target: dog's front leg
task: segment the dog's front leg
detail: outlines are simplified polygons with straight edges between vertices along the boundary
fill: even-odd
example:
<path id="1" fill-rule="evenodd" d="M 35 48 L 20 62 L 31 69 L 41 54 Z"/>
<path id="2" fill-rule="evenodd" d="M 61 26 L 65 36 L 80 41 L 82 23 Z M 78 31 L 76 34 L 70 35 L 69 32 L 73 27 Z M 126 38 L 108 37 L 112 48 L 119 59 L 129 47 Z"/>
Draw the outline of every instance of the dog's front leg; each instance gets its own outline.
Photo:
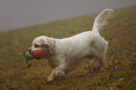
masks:
<path id="1" fill-rule="evenodd" d="M 57 76 L 65 76 L 65 68 L 66 68 L 65 64 L 62 64 L 60 65 L 54 69 L 52 71 L 48 77 L 47 79 L 47 83 L 48 82 L 54 81 L 52 80 Z"/>

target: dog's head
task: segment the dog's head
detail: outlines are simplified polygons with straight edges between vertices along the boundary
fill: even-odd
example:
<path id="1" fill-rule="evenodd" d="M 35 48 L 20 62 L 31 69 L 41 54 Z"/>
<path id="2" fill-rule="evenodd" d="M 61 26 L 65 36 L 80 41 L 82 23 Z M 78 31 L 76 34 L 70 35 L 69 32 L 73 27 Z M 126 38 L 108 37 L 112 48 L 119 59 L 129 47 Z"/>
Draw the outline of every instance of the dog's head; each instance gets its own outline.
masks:
<path id="1" fill-rule="evenodd" d="M 37 50 L 41 50 L 44 54 L 45 59 L 46 58 L 52 55 L 55 51 L 55 40 L 52 38 L 51 38 L 44 36 L 40 36 L 36 38 L 35 38 L 32 43 L 32 47 L 30 47 L 28 51 L 29 51 L 30 54 L 32 54 Z"/>

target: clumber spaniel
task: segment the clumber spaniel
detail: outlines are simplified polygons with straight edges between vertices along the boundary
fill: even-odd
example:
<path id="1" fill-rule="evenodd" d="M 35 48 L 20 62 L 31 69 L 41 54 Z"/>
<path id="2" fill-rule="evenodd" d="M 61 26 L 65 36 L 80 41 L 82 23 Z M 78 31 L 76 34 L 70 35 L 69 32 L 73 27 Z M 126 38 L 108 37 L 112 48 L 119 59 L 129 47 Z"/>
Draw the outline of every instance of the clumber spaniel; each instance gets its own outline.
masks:
<path id="1" fill-rule="evenodd" d="M 104 9 L 95 19 L 94 24 L 92 30 L 93 31 L 89 31 L 83 32 L 74 36 L 62 39 L 57 39 L 50 37 L 44 36 L 40 36 L 34 39 L 32 43 L 32 47 L 29 48 L 29 52 L 32 54 L 35 50 L 42 50 L 44 54 L 44 57 L 42 58 L 46 58 L 51 66 L 54 68 L 50 74 L 47 79 L 47 82 L 49 82 L 53 80 L 56 76 L 65 76 L 65 73 L 71 70 L 72 70 L 85 58 L 92 59 L 90 58 L 94 57 L 98 60 L 100 64 L 100 68 L 102 69 L 106 66 L 105 62 L 106 62 L 104 58 L 108 47 L 108 43 L 104 38 L 100 36 L 99 31 L 103 26 L 107 24 L 106 22 L 107 20 L 111 15 L 111 14 L 115 12 L 111 9 Z"/>

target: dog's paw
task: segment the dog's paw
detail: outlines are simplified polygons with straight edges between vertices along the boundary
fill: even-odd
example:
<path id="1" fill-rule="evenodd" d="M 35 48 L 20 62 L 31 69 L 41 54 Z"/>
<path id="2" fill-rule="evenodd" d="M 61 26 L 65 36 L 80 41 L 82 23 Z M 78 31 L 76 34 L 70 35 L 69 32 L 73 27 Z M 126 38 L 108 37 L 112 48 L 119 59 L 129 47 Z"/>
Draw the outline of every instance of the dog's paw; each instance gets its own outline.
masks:
<path id="1" fill-rule="evenodd" d="M 48 83 L 52 82 L 53 80 L 53 78 L 49 77 L 48 77 L 46 81 Z"/>
<path id="2" fill-rule="evenodd" d="M 99 66 L 98 69 L 99 71 L 103 71 L 108 67 L 106 66 Z"/>

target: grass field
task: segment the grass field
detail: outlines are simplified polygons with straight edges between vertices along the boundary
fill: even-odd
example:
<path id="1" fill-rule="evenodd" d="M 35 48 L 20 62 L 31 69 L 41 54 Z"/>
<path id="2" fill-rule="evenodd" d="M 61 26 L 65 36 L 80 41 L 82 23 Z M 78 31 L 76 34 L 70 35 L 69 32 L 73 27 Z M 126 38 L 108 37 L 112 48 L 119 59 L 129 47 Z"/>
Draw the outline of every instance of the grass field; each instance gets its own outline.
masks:
<path id="1" fill-rule="evenodd" d="M 91 14 L 69 19 L 56 21 L 46 24 L 19 29 L 3 32 L 0 33 L 0 90 L 136 90 L 136 5 L 131 7 L 123 8 L 115 10 L 117 15 L 113 18 L 109 20 L 109 24 L 102 29 L 101 34 L 105 39 L 109 41 L 109 48 L 106 57 L 108 68 L 101 72 L 96 69 L 99 63 L 94 60 L 90 61 L 86 59 L 81 63 L 77 69 L 67 74 L 65 80 L 57 79 L 53 83 L 49 84 L 46 83 L 46 79 L 49 74 L 52 70 L 48 64 L 47 60 L 43 60 L 37 61 L 35 60 L 31 61 L 32 65 L 29 69 L 28 67 L 27 69 L 24 57 L 23 58 L 22 52 L 26 51 L 31 45 L 32 40 L 36 37 L 40 35 L 44 35 L 56 38 L 62 38 L 74 35 L 78 33 L 86 31 L 91 30 L 94 20 L 98 13 Z"/>

